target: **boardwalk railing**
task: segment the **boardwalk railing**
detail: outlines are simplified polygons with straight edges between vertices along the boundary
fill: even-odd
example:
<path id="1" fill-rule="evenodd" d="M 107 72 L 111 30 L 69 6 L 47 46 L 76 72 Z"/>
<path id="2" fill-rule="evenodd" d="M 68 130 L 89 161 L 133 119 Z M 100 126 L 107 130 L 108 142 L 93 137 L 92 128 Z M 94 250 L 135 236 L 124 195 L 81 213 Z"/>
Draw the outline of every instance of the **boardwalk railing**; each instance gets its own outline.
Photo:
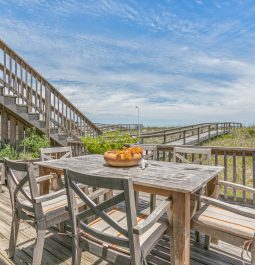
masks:
<path id="1" fill-rule="evenodd" d="M 46 130 L 49 135 L 51 129 L 55 130 L 58 133 L 64 133 L 70 136 L 80 136 L 91 135 L 95 136 L 101 133 L 101 130 L 92 122 L 77 108 L 67 99 L 41 75 L 24 60 L 18 55 L 0 39 L 0 89 L 2 85 L 2 94 L 16 97 L 16 104 L 26 105 L 29 113 L 36 113 L 39 115 L 39 119 L 46 122 Z"/>
<path id="2" fill-rule="evenodd" d="M 187 144 L 187 139 L 193 136 L 189 143 L 190 144 L 199 144 L 205 140 L 208 140 L 213 137 L 228 133 L 233 129 L 242 127 L 242 123 L 228 122 L 223 123 L 205 123 L 182 127 L 171 129 L 161 130 L 156 132 L 146 133 L 141 134 L 140 139 L 140 143 L 151 143 L 164 144 L 182 140 L 180 144 Z"/>
<path id="3" fill-rule="evenodd" d="M 212 153 L 212 159 L 211 164 L 224 166 L 225 169 L 223 174 L 219 178 L 223 180 L 231 182 L 240 184 L 251 187 L 255 188 L 255 148 L 233 147 L 207 147 L 198 147 L 201 148 L 210 148 Z M 251 193 L 247 192 L 241 192 L 235 188 L 229 187 L 229 189 L 222 187 L 221 194 L 226 200 L 230 198 L 236 201 L 240 201 L 244 203 L 248 202 L 249 203 L 255 204 L 255 197 L 253 197 Z M 157 145 L 158 152 L 157 157 L 160 160 L 167 161 L 171 162 L 173 157 L 173 150 L 174 146 L 166 145 Z M 193 146 L 185 146 L 191 148 L 196 148 Z"/>
<path id="4" fill-rule="evenodd" d="M 100 130 L 104 132 L 111 131 L 116 131 L 127 132 L 137 130 L 139 129 L 139 125 L 137 124 L 109 124 L 95 123 Z M 143 124 L 140 124 L 140 129 L 144 128 L 143 127 Z"/>

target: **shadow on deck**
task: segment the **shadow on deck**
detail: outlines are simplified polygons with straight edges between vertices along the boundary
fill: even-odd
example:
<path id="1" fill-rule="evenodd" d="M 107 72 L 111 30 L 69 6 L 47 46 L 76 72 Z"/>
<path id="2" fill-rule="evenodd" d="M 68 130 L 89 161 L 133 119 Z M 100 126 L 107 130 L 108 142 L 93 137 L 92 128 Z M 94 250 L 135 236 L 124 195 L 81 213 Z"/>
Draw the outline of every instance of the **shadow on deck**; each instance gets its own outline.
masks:
<path id="1" fill-rule="evenodd" d="M 14 259 L 8 259 L 7 253 L 10 230 L 11 218 L 11 211 L 9 195 L 5 187 L 4 189 L 5 192 L 0 194 L 0 264 L 31 264 L 34 244 L 35 231 L 31 226 L 26 223 L 22 223 L 20 229 L 16 254 Z M 211 265 L 248 264 L 246 256 L 246 261 L 244 264 L 241 259 L 241 249 L 222 242 L 217 245 L 212 244 L 210 251 L 204 249 L 203 246 L 204 237 L 201 236 L 201 242 L 196 242 L 194 239 L 194 231 L 191 234 L 191 265 L 197 265 L 206 264 Z M 67 235 L 55 233 L 54 228 L 48 232 L 43 257 L 43 264 L 71 264 L 71 238 Z M 151 252 L 147 259 L 148 264 L 159 265 L 170 265 L 170 260 L 169 254 L 170 252 L 170 246 L 169 237 L 165 236 Z M 83 252 L 81 265 L 96 265 L 109 264 L 87 252 Z M 144 209 L 146 197 L 144 197 L 144 200 L 141 205 Z"/>

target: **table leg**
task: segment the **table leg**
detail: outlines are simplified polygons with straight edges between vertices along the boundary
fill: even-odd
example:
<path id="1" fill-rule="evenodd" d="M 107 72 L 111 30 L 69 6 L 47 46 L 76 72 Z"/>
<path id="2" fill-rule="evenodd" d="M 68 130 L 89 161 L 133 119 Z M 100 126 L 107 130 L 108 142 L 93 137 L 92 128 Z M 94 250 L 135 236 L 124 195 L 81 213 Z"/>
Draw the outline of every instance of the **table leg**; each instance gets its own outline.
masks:
<path id="1" fill-rule="evenodd" d="M 44 195 L 49 193 L 50 184 L 49 180 L 46 180 L 39 183 L 39 193 L 40 195 Z M 44 167 L 39 166 L 39 176 L 42 176 L 47 175 L 47 172 L 46 172 Z"/>
<path id="2" fill-rule="evenodd" d="M 171 237 L 170 241 L 171 243 L 171 265 L 189 265 L 190 263 L 190 193 L 183 193 L 173 192 L 172 197 L 172 216 L 169 221 L 171 225 L 172 222 Z"/>

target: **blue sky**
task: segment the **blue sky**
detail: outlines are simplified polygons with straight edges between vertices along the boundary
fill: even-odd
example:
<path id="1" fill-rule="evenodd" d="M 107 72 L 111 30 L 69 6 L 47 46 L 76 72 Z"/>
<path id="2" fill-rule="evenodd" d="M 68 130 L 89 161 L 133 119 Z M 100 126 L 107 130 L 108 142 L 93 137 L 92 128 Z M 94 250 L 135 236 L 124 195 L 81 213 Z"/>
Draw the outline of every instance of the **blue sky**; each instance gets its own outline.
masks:
<path id="1" fill-rule="evenodd" d="M 215 121 L 240 121 L 251 125 L 255 119 L 255 1 L 179 0 L 152 1 L 104 0 L 79 0 L 0 0 L 0 37 L 23 57 L 78 107 L 94 121 L 109 123 L 137 123 L 136 105 L 140 106 L 141 122 L 148 125 L 176 125 Z"/>

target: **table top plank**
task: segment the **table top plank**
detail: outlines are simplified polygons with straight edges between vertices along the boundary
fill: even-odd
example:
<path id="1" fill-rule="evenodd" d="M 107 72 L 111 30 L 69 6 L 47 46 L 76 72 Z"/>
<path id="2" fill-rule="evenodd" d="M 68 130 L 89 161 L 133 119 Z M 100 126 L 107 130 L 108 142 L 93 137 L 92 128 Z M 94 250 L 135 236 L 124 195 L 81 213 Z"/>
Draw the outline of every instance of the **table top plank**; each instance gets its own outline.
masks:
<path id="1" fill-rule="evenodd" d="M 140 166 L 128 167 L 116 167 L 108 166 L 105 162 L 102 155 L 86 155 L 88 156 L 83 156 L 64 159 L 35 162 L 37 165 L 51 169 L 60 170 L 67 169 L 82 173 L 90 176 L 113 177 L 131 177 L 135 184 L 167 190 L 188 193 L 192 193 L 199 189 L 205 184 L 222 172 L 224 168 L 220 166 L 206 166 L 190 164 L 177 163 L 158 161 L 149 161 L 149 166 L 142 170 Z"/>

